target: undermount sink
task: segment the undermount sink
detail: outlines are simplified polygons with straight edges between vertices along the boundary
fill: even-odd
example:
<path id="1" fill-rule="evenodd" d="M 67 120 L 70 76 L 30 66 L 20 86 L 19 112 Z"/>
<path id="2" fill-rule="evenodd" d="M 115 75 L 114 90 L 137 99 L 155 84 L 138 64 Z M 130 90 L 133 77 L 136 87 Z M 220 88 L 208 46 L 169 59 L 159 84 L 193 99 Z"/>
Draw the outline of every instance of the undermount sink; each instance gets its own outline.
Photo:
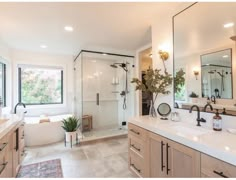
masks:
<path id="1" fill-rule="evenodd" d="M 213 130 L 207 129 L 200 127 L 192 127 L 177 125 L 173 126 L 170 126 L 169 128 L 174 131 L 177 135 L 185 137 L 195 137 L 209 133 L 213 132 Z"/>

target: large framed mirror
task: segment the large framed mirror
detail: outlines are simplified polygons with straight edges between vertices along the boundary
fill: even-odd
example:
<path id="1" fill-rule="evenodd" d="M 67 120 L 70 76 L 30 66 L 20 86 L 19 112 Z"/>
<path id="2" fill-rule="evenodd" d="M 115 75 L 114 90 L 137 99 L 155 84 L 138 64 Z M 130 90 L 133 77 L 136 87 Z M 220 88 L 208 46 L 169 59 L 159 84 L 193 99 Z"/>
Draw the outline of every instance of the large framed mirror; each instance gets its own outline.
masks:
<path id="1" fill-rule="evenodd" d="M 229 115 L 236 115 L 236 73 L 236 44 L 236 2 L 200 2 L 198 3 L 194 3 L 190 6 L 173 17 L 174 57 L 174 104 L 175 108 L 190 109 L 192 105 L 198 105 L 203 112 L 205 104 L 211 104 L 214 110 L 207 109 L 206 112 L 212 112 L 219 108 L 219 112 Z"/>

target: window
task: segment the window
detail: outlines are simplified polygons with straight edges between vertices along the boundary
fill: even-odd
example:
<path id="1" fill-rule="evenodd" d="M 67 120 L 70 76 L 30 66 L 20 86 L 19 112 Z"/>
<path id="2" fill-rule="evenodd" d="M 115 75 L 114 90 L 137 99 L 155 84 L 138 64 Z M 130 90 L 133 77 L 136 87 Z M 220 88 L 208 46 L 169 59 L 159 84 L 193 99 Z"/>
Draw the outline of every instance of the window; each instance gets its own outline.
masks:
<path id="1" fill-rule="evenodd" d="M 63 72 L 62 68 L 48 68 L 36 66 L 25 66 L 23 65 L 18 68 L 19 78 L 19 101 L 28 105 L 34 105 L 55 104 L 62 104 L 63 102 Z"/>
<path id="2" fill-rule="evenodd" d="M 0 62 L 0 95 L 3 108 L 4 107 L 6 106 L 6 64 L 4 64 Z"/>

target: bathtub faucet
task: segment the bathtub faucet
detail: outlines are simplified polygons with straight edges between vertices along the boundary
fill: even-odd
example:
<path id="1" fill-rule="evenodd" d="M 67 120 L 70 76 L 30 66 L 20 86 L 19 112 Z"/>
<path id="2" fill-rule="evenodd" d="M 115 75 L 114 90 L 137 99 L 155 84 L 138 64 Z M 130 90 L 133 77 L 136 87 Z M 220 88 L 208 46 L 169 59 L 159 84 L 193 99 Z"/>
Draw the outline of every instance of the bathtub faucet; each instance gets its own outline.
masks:
<path id="1" fill-rule="evenodd" d="M 16 104 L 14 108 L 14 113 L 15 115 L 17 111 L 17 107 L 21 105 L 25 108 L 26 108 L 26 105 L 23 103 L 20 102 Z M 27 111 L 23 112 L 26 113 L 27 113 Z"/>

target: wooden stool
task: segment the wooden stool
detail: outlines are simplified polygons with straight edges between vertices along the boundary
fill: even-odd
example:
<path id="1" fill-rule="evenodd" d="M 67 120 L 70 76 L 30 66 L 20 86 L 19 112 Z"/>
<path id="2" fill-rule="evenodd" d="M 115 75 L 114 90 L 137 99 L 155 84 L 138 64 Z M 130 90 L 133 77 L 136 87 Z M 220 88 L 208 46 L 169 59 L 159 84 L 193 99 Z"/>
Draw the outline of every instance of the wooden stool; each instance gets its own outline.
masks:
<path id="1" fill-rule="evenodd" d="M 83 115 L 82 120 L 82 131 L 88 131 L 86 130 L 90 131 L 93 127 L 92 122 L 93 124 L 92 120 L 92 116 L 90 115 Z M 84 122 L 87 122 L 88 124 L 89 125 L 84 125 Z"/>

